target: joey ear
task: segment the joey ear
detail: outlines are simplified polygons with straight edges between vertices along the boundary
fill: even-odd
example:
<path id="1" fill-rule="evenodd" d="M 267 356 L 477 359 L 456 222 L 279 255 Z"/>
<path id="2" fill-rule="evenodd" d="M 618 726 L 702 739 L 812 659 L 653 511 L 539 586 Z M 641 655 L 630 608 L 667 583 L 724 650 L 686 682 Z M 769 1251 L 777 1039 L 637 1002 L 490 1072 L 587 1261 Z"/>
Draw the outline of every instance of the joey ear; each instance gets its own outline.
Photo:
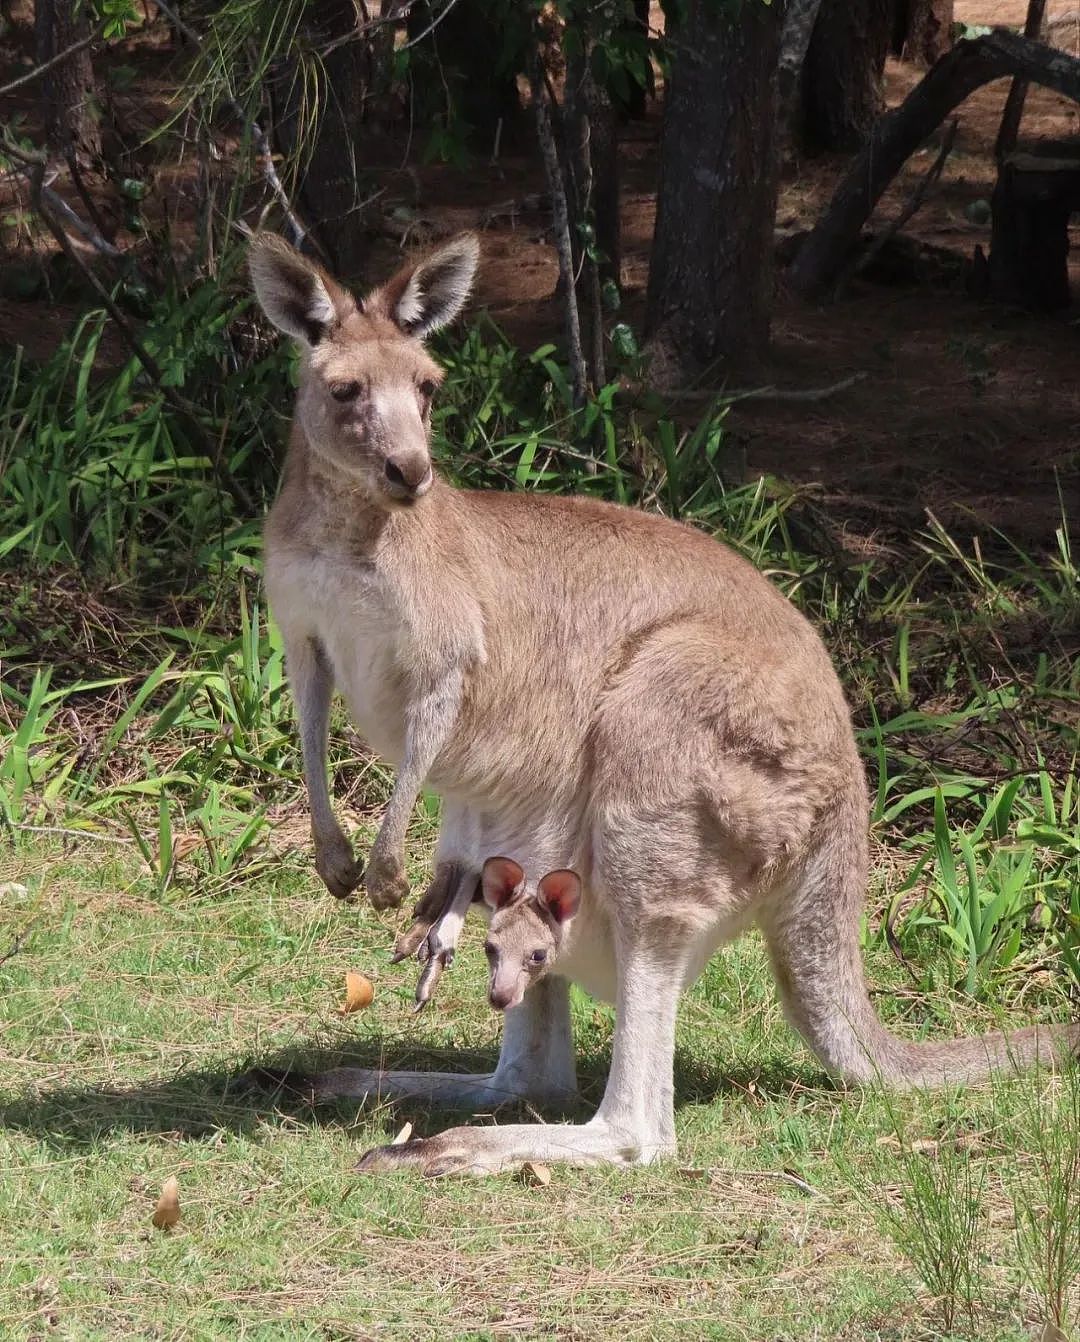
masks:
<path id="1" fill-rule="evenodd" d="M 495 911 L 503 907 L 524 891 L 525 875 L 519 864 L 508 858 L 497 856 L 486 859 L 482 870 L 481 883 L 485 902 Z"/>
<path id="2" fill-rule="evenodd" d="M 546 909 L 556 923 L 563 925 L 575 916 L 580 906 L 581 890 L 581 882 L 579 876 L 571 870 L 558 870 L 547 874 L 540 881 L 537 888 L 537 899 L 542 908 Z"/>
<path id="3" fill-rule="evenodd" d="M 391 320 L 407 335 L 422 339 L 449 324 L 463 308 L 471 289 L 479 258 L 479 241 L 475 234 L 465 232 L 416 265 L 405 267 L 364 301 L 365 311 L 378 311 Z"/>
<path id="4" fill-rule="evenodd" d="M 248 265 L 256 297 L 269 320 L 281 331 L 313 347 L 334 327 L 357 309 L 354 299 L 315 263 L 304 257 L 277 235 L 266 233 L 255 236 L 249 250 Z"/>

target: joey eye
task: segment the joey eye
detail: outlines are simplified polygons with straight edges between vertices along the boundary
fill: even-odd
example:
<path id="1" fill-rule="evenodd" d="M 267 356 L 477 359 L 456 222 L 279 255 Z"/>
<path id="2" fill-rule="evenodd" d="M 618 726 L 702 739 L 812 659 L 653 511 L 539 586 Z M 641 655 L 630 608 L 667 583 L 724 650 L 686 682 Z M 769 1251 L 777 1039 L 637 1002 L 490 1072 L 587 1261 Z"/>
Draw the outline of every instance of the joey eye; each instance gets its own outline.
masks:
<path id="1" fill-rule="evenodd" d="M 332 396 L 336 401 L 344 403 L 355 400 L 361 392 L 361 384 L 357 381 L 352 381 L 335 383 L 331 385 L 330 390 Z"/>
<path id="2" fill-rule="evenodd" d="M 547 951 L 542 949 L 532 951 L 529 957 L 529 965 L 538 966 L 544 964 L 547 958 Z"/>

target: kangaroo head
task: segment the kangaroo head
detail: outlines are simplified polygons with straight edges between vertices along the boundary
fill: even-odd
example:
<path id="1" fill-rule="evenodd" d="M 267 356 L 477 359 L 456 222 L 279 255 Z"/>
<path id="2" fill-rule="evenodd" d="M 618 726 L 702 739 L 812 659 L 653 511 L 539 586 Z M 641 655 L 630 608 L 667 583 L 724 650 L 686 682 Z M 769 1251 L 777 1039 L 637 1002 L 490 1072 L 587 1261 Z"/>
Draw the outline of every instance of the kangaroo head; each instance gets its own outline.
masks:
<path id="1" fill-rule="evenodd" d="M 521 867 L 509 858 L 491 857 L 483 864 L 481 882 L 484 900 L 493 911 L 484 948 L 490 967 L 489 1001 L 496 1009 L 505 1010 L 520 1003 L 530 985 L 552 969 L 563 944 L 565 933 L 580 904 L 581 882 L 575 871 L 555 870 L 542 878 L 534 890 L 529 886 Z"/>
<path id="2" fill-rule="evenodd" d="M 405 266 L 386 283 L 358 301 L 319 266 L 274 234 L 260 234 L 250 244 L 249 267 L 257 299 L 272 323 L 299 342 L 303 354 L 295 417 L 311 450 L 361 489 L 371 502 L 387 509 L 413 505 L 429 490 L 433 477 L 430 450 L 430 406 L 443 373 L 424 348 L 425 338 L 451 321 L 465 304 L 478 263 L 479 245 L 475 234 L 462 234 L 418 263 Z"/>

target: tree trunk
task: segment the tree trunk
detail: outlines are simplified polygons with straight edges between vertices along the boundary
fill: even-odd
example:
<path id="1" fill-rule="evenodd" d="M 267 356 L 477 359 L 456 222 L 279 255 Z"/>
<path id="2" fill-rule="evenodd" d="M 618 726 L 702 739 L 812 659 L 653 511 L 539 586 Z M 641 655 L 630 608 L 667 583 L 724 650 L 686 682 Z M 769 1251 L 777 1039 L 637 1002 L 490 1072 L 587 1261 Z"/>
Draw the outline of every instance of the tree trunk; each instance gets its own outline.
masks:
<path id="1" fill-rule="evenodd" d="M 848 151 L 860 147 L 883 108 L 882 76 L 891 32 L 892 0 L 822 0 L 804 64 L 802 75 L 802 141 L 809 151 Z"/>
<path id="2" fill-rule="evenodd" d="M 893 22 L 892 53 L 901 59 L 929 66 L 941 58 L 952 46 L 952 27 L 954 20 L 954 0 L 897 0 Z"/>
<path id="3" fill-rule="evenodd" d="M 43 95 L 47 136 L 50 148 L 66 158 L 74 155 L 82 164 L 90 164 L 100 158 L 101 142 L 98 120 L 98 101 L 90 49 L 86 47 L 53 67 L 42 79 Z M 37 0 L 35 7 L 35 36 L 37 61 L 41 64 L 90 35 L 90 6 L 78 0 Z"/>
<path id="4" fill-rule="evenodd" d="M 661 176 L 648 288 L 647 327 L 654 354 L 668 365 L 653 372 L 662 381 L 693 374 L 717 359 L 752 363 L 766 351 L 773 287 L 772 257 L 777 185 L 775 144 L 776 84 L 783 4 L 750 0 L 736 8 L 717 5 L 713 0 L 688 0 L 684 22 L 671 34 L 674 57 L 666 101 L 661 147 Z"/>

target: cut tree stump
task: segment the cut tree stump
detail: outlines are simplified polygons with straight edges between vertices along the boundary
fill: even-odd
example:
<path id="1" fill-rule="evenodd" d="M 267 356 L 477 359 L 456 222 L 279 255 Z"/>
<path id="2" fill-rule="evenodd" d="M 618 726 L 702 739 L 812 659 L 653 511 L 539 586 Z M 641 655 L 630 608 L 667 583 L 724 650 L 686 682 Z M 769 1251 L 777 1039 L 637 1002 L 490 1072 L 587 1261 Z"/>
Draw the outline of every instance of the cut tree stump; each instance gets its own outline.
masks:
<path id="1" fill-rule="evenodd" d="M 990 295 L 995 299 L 1041 312 L 1058 311 L 1070 305 L 1068 269 L 1068 227 L 1071 214 L 1080 209 L 1080 143 L 1045 142 L 1028 145 L 1007 155 L 1002 162 L 992 202 L 992 237 L 989 270 Z"/>

